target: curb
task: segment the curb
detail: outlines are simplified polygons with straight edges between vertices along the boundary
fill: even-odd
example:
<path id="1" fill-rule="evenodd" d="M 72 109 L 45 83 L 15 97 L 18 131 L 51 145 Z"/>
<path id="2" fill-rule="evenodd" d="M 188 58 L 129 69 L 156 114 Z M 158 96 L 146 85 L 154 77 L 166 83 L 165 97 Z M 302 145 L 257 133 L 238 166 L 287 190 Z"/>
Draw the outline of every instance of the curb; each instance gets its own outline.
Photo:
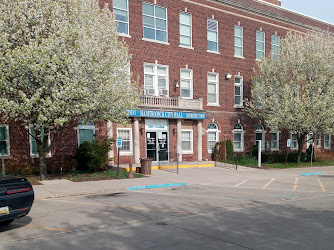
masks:
<path id="1" fill-rule="evenodd" d="M 203 164 L 185 165 L 179 165 L 179 169 L 189 168 L 193 168 L 210 167 L 214 167 L 215 165 L 210 163 L 208 164 Z M 176 169 L 177 167 L 177 165 L 168 165 L 166 166 L 153 166 L 152 165 L 151 170 L 157 170 L 172 169 Z M 125 167 L 127 168 L 123 168 L 123 171 L 129 172 L 130 171 L 129 167 Z M 133 171 L 135 171 L 135 168 L 133 168 Z"/>
<path id="2" fill-rule="evenodd" d="M 161 184 L 155 185 L 139 186 L 129 187 L 129 190 L 139 190 L 146 189 L 161 188 L 170 187 L 181 186 L 185 186 L 188 184 L 184 183 L 172 183 L 168 184 Z"/>

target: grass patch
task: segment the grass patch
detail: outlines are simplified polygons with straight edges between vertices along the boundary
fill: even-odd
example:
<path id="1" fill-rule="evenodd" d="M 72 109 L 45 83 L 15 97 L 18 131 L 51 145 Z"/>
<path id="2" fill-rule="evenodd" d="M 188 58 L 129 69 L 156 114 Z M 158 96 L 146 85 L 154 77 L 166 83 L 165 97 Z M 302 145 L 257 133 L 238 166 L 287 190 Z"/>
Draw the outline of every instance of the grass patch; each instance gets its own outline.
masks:
<path id="1" fill-rule="evenodd" d="M 113 170 L 109 170 L 98 172 L 90 173 L 92 172 L 88 172 L 82 171 L 74 170 L 69 173 L 65 173 L 61 176 L 57 176 L 49 175 L 49 179 L 66 179 L 75 182 L 92 181 L 117 179 L 117 171 Z M 23 177 L 27 178 L 29 182 L 33 185 L 43 185 L 39 182 L 40 180 L 38 175 L 34 175 L 14 174 L 15 175 L 10 175 L 10 177 L 17 178 Z M 119 171 L 119 179 L 127 179 L 129 174 L 129 172 Z M 137 173 L 133 173 L 134 178 L 139 178 L 146 177 L 142 175 Z"/>
<path id="2" fill-rule="evenodd" d="M 279 168 L 277 169 L 292 168 L 311 167 L 311 163 L 309 162 L 301 162 L 300 164 L 288 162 L 287 164 L 283 163 L 261 163 L 261 167 L 268 168 Z M 238 165 L 242 166 L 251 167 L 258 167 L 258 162 L 256 158 L 249 156 L 244 156 L 246 157 L 242 157 L 238 158 Z M 312 163 L 312 166 L 334 166 L 334 160 L 330 160 L 326 161 L 316 161 Z M 227 161 L 227 163 L 234 164 L 236 164 L 236 159 L 232 160 L 234 161 Z"/>
<path id="3" fill-rule="evenodd" d="M 103 180 L 116 179 L 117 177 L 117 171 L 113 170 L 108 170 L 106 171 L 90 173 L 79 171 L 74 171 L 70 173 L 63 176 L 64 179 L 67 179 L 74 182 L 89 181 Z M 119 179 L 127 179 L 129 174 L 129 172 L 120 171 L 119 174 Z M 138 178 L 145 177 L 142 175 L 137 173 L 133 173 L 134 178 Z"/>

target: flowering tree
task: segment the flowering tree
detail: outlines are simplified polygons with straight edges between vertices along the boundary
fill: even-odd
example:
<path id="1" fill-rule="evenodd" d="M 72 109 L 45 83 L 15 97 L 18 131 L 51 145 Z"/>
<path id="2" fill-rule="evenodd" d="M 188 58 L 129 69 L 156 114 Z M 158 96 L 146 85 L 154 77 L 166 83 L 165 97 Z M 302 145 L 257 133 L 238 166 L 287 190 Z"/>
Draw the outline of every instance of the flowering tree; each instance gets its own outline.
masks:
<path id="1" fill-rule="evenodd" d="M 297 133 L 298 149 L 298 153 L 297 162 L 299 163 L 305 140 L 306 135 L 310 132 L 317 133 L 331 133 L 334 129 L 334 50 L 333 36 L 329 34 L 314 33 L 304 34 L 297 34 L 289 32 L 281 42 L 280 47 L 280 53 L 279 57 L 270 56 L 265 58 L 259 62 L 252 88 L 251 99 L 248 101 L 246 109 L 251 116 L 263 118 L 268 125 L 272 128 L 283 129 L 288 129 Z"/>
<path id="2" fill-rule="evenodd" d="M 36 140 L 39 155 L 41 179 L 46 177 L 46 157 L 56 139 L 60 129 L 73 119 L 84 118 L 91 120 L 106 120 L 124 122 L 127 115 L 126 108 L 136 108 L 139 92 L 135 84 L 130 81 L 128 47 L 118 39 L 117 29 L 114 18 L 107 6 L 101 9 L 98 0 L 89 1 L 73 0 L 0 0 L 0 114 L 3 121 L 10 120 L 31 128 L 28 133 Z M 47 139 L 50 131 L 52 135 L 50 145 Z"/>

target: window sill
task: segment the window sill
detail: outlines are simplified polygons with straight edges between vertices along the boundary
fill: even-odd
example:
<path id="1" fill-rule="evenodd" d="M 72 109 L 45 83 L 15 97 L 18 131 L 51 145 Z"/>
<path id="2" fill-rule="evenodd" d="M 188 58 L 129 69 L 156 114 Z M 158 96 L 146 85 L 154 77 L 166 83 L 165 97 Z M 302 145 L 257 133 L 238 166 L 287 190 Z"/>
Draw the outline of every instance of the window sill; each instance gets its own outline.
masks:
<path id="1" fill-rule="evenodd" d="M 234 55 L 235 58 L 244 59 L 246 58 L 244 56 L 240 56 Z"/>
<path id="2" fill-rule="evenodd" d="M 280 150 L 278 149 L 271 149 L 272 152 L 276 152 Z"/>
<path id="3" fill-rule="evenodd" d="M 143 41 L 151 42 L 156 43 L 167 45 L 170 45 L 170 43 L 156 40 L 154 40 L 146 38 L 142 38 Z"/>
<path id="4" fill-rule="evenodd" d="M 242 105 L 234 105 L 234 108 L 244 108 L 244 106 Z"/>
<path id="5" fill-rule="evenodd" d="M 234 150 L 234 152 L 239 152 L 237 153 L 241 152 L 245 152 L 244 151 L 243 149 L 238 149 L 240 150 Z"/>
<path id="6" fill-rule="evenodd" d="M 182 48 L 194 50 L 194 48 L 190 46 L 180 45 L 178 46 L 181 48 Z"/>
<path id="7" fill-rule="evenodd" d="M 182 151 L 182 154 L 194 154 L 194 152 L 192 151 Z"/>
<path id="8" fill-rule="evenodd" d="M 219 55 L 221 53 L 217 51 L 215 51 L 207 50 L 208 53 L 217 54 Z"/>
<path id="9" fill-rule="evenodd" d="M 219 104 L 209 104 L 208 102 L 207 106 L 217 107 L 221 107 L 220 106 Z"/>
<path id="10" fill-rule="evenodd" d="M 30 154 L 30 157 L 33 158 L 39 158 L 39 155 L 32 154 L 34 155 Z M 51 158 L 51 155 L 49 154 L 45 157 L 47 158 Z"/>
<path id="11" fill-rule="evenodd" d="M 133 152 L 124 152 L 120 151 L 120 156 L 133 156 Z"/>
<path id="12" fill-rule="evenodd" d="M 127 34 L 122 33 L 118 33 L 119 36 L 122 37 L 131 38 L 131 36 Z"/>

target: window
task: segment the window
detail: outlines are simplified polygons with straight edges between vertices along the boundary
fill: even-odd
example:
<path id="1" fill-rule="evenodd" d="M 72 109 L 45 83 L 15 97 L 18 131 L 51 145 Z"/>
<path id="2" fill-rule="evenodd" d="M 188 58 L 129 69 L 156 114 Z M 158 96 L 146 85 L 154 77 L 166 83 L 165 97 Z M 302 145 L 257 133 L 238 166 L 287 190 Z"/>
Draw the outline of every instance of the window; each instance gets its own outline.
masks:
<path id="1" fill-rule="evenodd" d="M 294 150 L 298 149 L 297 133 L 295 132 L 291 132 L 291 149 Z"/>
<path id="2" fill-rule="evenodd" d="M 37 144 L 36 140 L 30 135 L 29 134 L 30 142 L 30 155 L 33 156 L 39 156 Z M 50 133 L 48 136 L 48 141 L 46 145 L 46 148 L 49 147 L 50 143 Z M 30 129 L 30 134 L 33 134 L 34 132 L 34 127 L 32 126 L 30 126 L 29 131 Z M 44 129 L 42 128 L 41 135 L 42 141 L 43 143 L 44 135 Z M 51 154 L 51 152 L 49 152 L 48 156 L 52 155 Z"/>
<path id="3" fill-rule="evenodd" d="M 218 76 L 220 76 L 216 73 L 208 73 L 208 87 L 207 85 L 208 91 L 208 104 L 219 105 L 218 98 Z"/>
<path id="4" fill-rule="evenodd" d="M 233 132 L 233 147 L 235 152 L 242 152 L 244 149 L 244 133 L 242 125 L 239 123 L 237 124 L 235 124 Z"/>
<path id="5" fill-rule="evenodd" d="M 192 91 L 193 82 L 192 78 L 193 78 L 192 70 L 186 69 L 181 69 L 181 72 L 180 89 L 181 87 L 180 92 L 182 97 L 192 99 L 193 97 L 193 89 Z"/>
<path id="6" fill-rule="evenodd" d="M 91 121 L 87 121 L 83 119 L 80 119 L 78 125 L 78 146 L 82 144 L 82 143 L 86 141 L 91 142 L 93 141 L 94 137 L 95 130 L 95 126 L 93 122 Z"/>
<path id="7" fill-rule="evenodd" d="M 153 64 L 149 64 L 145 63 L 144 66 L 144 82 L 146 95 L 154 95 L 158 96 L 159 95 L 168 96 L 168 66 Z"/>
<path id="8" fill-rule="evenodd" d="M 239 26 L 235 26 L 234 29 L 234 55 L 238 57 L 243 57 L 243 28 Z"/>
<path id="9" fill-rule="evenodd" d="M 129 26 L 128 7 L 128 0 L 113 0 L 113 12 L 115 15 L 115 17 L 117 25 L 117 29 L 118 33 L 129 35 Z"/>
<path id="10" fill-rule="evenodd" d="M 130 128 L 118 128 L 117 131 L 117 137 L 123 138 L 122 139 L 122 146 L 120 149 L 120 154 L 132 154 L 132 129 Z"/>
<path id="11" fill-rule="evenodd" d="M 235 82 L 234 101 L 234 106 L 241 107 L 243 106 L 243 78 L 241 77 L 236 76 L 235 78 Z"/>
<path id="12" fill-rule="evenodd" d="M 321 133 L 318 133 L 316 139 L 316 145 L 319 149 L 321 146 Z"/>
<path id="13" fill-rule="evenodd" d="M 279 49 L 280 37 L 275 35 L 273 35 L 272 38 L 271 45 L 271 49 L 272 57 L 274 58 L 278 58 L 279 56 Z"/>
<path id="14" fill-rule="evenodd" d="M 311 144 L 312 146 L 313 144 L 313 132 L 309 132 L 311 133 L 307 134 L 307 148 L 309 148 Z"/>
<path id="15" fill-rule="evenodd" d="M 213 152 L 213 149 L 215 145 L 219 140 L 218 130 L 218 126 L 214 123 L 210 123 L 212 124 L 209 124 L 207 134 L 208 132 L 208 152 L 211 153 Z"/>
<path id="16" fill-rule="evenodd" d="M 167 42 L 167 10 L 166 8 L 150 4 L 144 3 L 143 4 L 143 37 L 149 39 L 163 42 Z"/>
<path id="17" fill-rule="evenodd" d="M 193 153 L 193 131 L 191 130 L 183 130 L 181 131 L 182 137 L 182 153 Z"/>
<path id="18" fill-rule="evenodd" d="M 210 51 L 218 52 L 218 21 L 212 19 L 208 19 L 207 22 L 207 50 Z"/>
<path id="19" fill-rule="evenodd" d="M 270 134 L 270 147 L 271 151 L 278 151 L 279 149 L 279 133 L 275 131 L 271 131 Z"/>
<path id="20" fill-rule="evenodd" d="M 331 144 L 330 146 L 331 135 L 329 134 L 325 135 L 324 136 L 324 149 L 330 149 L 330 148 Z"/>
<path id="21" fill-rule="evenodd" d="M 2 154 L 5 156 L 9 156 L 10 154 L 9 136 L 9 126 L 7 125 L 0 125 L 0 158 Z"/>
<path id="22" fill-rule="evenodd" d="M 265 36 L 264 32 L 258 31 L 256 31 L 256 59 L 260 59 L 264 58 L 265 52 Z"/>
<path id="23" fill-rule="evenodd" d="M 258 141 L 261 141 L 261 149 L 262 151 L 265 150 L 265 136 L 264 127 L 260 124 L 259 123 L 256 127 L 256 144 L 258 144 Z"/>
<path id="24" fill-rule="evenodd" d="M 190 47 L 192 47 L 192 19 L 191 14 L 182 12 L 180 12 L 180 28 L 179 26 L 180 32 L 180 45 Z"/>

